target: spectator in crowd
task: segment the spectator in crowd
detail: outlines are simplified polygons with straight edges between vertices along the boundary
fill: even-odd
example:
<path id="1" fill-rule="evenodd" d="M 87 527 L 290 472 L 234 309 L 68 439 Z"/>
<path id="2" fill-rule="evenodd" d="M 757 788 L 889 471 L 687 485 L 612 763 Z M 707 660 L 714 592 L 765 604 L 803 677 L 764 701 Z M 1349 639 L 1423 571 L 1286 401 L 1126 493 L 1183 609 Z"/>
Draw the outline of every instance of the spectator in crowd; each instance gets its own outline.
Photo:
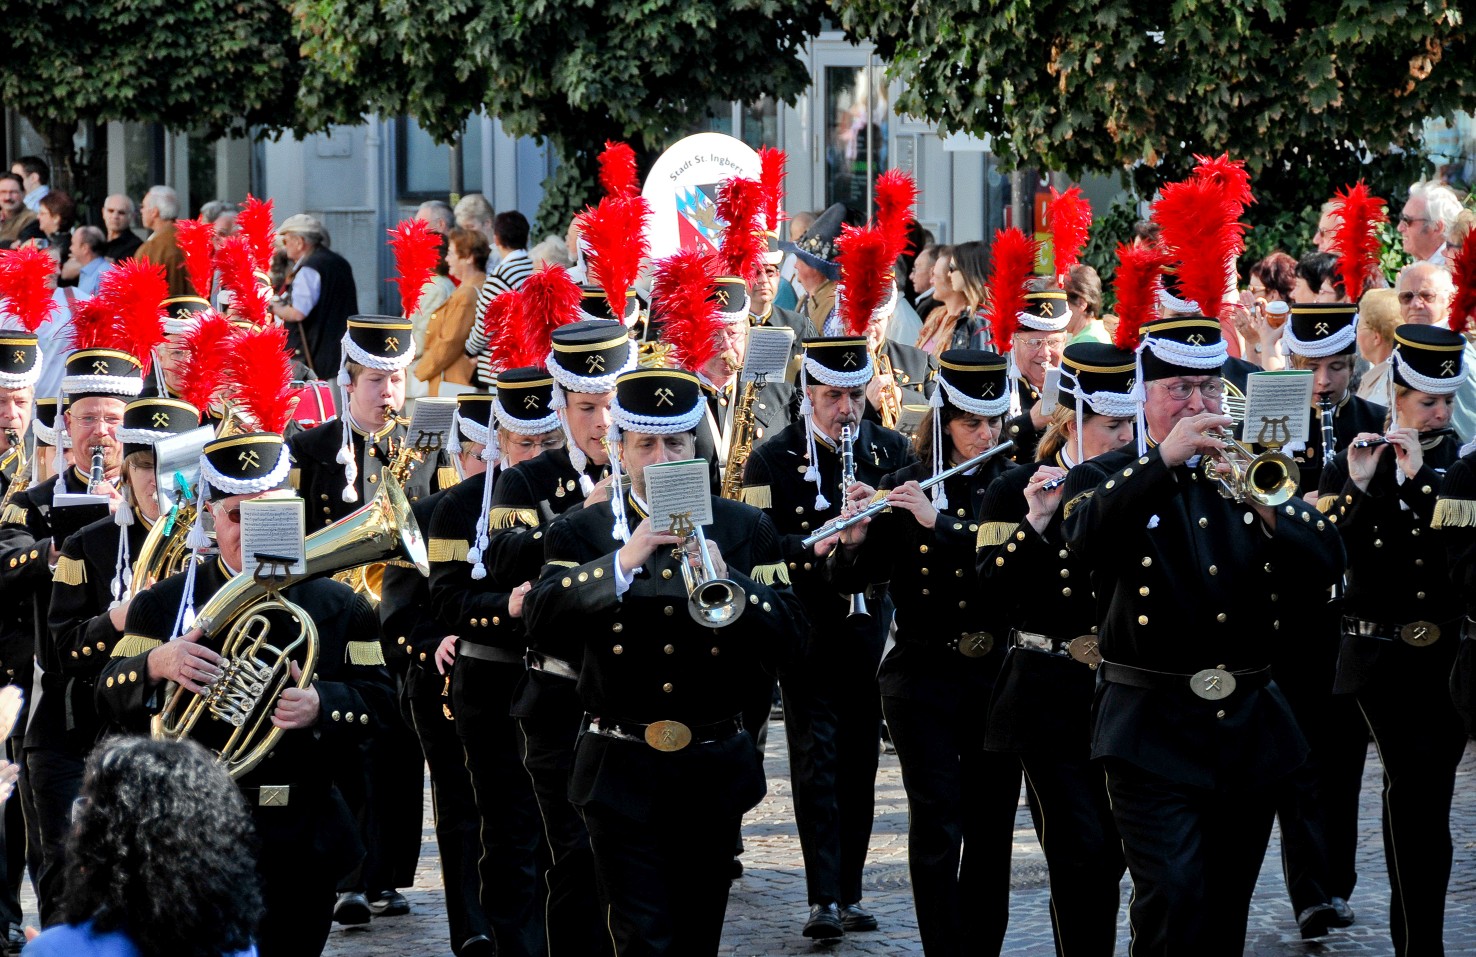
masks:
<path id="1" fill-rule="evenodd" d="M 135 212 L 133 200 L 124 194 L 112 194 L 105 199 L 102 213 L 103 223 L 106 233 L 104 256 L 115 263 L 132 256 L 140 247 L 143 242 L 131 228 Z"/>
<path id="2" fill-rule="evenodd" d="M 1447 230 L 1455 224 L 1462 210 L 1460 201 L 1450 188 L 1437 182 L 1416 182 L 1410 187 L 1408 198 L 1398 219 L 1397 229 L 1401 236 L 1404 251 L 1417 260 L 1443 266 L 1447 261 Z"/>
<path id="3" fill-rule="evenodd" d="M 1274 251 L 1251 267 L 1250 273 L 1249 292 L 1254 298 L 1268 302 L 1277 301 L 1290 302 L 1295 284 L 1297 261 L 1287 253 L 1280 251 Z"/>
<path id="4" fill-rule="evenodd" d="M 1078 263 L 1071 268 L 1064 285 L 1071 318 L 1067 325 L 1068 344 L 1085 341 L 1109 343 L 1111 339 L 1101 320 L 1103 293 L 1100 277 L 1093 267 Z"/>
<path id="5" fill-rule="evenodd" d="M 1406 266 L 1400 271 L 1396 285 L 1401 319 L 1405 322 L 1429 325 L 1444 325 L 1447 321 L 1455 291 L 1453 278 L 1447 267 L 1428 261 L 1417 261 Z M 1470 440 L 1476 433 L 1476 345 L 1466 336 L 1463 363 L 1467 379 L 1455 394 L 1455 405 L 1450 424 L 1464 440 Z"/>
<path id="6" fill-rule="evenodd" d="M 331 240 L 327 230 L 316 217 L 301 213 L 290 217 L 279 226 L 278 235 L 291 264 L 286 281 L 286 292 L 271 305 L 273 314 L 289 325 L 290 341 L 299 358 L 309 366 L 319 378 L 332 378 L 338 373 L 341 355 L 341 341 L 347 329 L 348 317 L 358 312 L 357 291 L 351 267 L 344 258 L 329 248 Z"/>
<path id="7" fill-rule="evenodd" d="M 472 385 L 473 361 L 465 352 L 465 345 L 477 316 L 478 295 L 485 280 L 490 247 L 479 231 L 457 227 L 450 234 L 446 257 L 450 274 L 459 284 L 449 299 L 431 318 L 423 354 L 414 369 L 416 378 L 425 384 L 427 394 L 437 396 L 441 382 L 466 386 Z"/>
<path id="8" fill-rule="evenodd" d="M 432 275 L 422 287 L 421 296 L 414 314 L 410 316 L 415 347 L 414 355 L 417 360 L 423 355 L 426 347 L 428 331 L 435 313 L 442 309 L 456 291 L 456 283 L 450 278 L 449 261 L 449 240 L 447 234 L 442 234 L 438 252 L 438 259 Z M 417 397 L 435 393 L 426 391 L 426 383 L 413 377 L 407 376 L 406 387 L 406 398 Z"/>
<path id="9" fill-rule="evenodd" d="M 49 166 L 42 158 L 33 155 L 20 157 L 12 165 L 12 172 L 21 177 L 24 191 L 23 201 L 26 208 L 34 212 L 39 212 L 41 200 L 50 192 L 49 181 Z"/>
<path id="10" fill-rule="evenodd" d="M 76 221 L 76 207 L 74 202 L 66 192 L 51 191 L 42 197 L 37 213 L 37 219 L 52 255 L 57 258 L 59 264 L 68 254 L 71 241 L 71 231 Z"/>
<path id="11" fill-rule="evenodd" d="M 1468 209 L 1463 209 L 1455 221 L 1447 230 L 1447 253 L 1453 257 L 1456 251 L 1462 248 L 1473 228 L 1476 228 L 1476 210 Z"/>
<path id="12" fill-rule="evenodd" d="M 1242 296 L 1240 313 L 1246 323 L 1239 331 L 1250 348 L 1243 356 L 1266 370 L 1286 368 L 1286 359 L 1281 341 L 1286 313 L 1280 313 L 1280 320 L 1274 323 L 1266 307 L 1273 302 L 1291 303 L 1295 286 L 1298 261 L 1284 251 L 1274 251 L 1251 267 L 1247 291 Z"/>
<path id="13" fill-rule="evenodd" d="M 935 286 L 933 278 L 933 268 L 937 260 L 939 245 L 931 242 L 922 248 L 914 260 L 911 272 L 911 284 L 916 291 L 915 308 L 919 316 L 925 320 L 939 303 L 935 295 Z"/>
<path id="14" fill-rule="evenodd" d="M 937 357 L 949 349 L 989 348 L 989 334 L 987 324 L 977 313 L 986 295 L 986 284 L 989 265 L 989 249 L 983 242 L 971 241 L 950 248 L 940 276 L 935 266 L 935 277 L 946 311 L 935 310 L 919 336 L 918 347 Z M 943 263 L 945 258 L 940 252 L 939 262 Z"/>
<path id="15" fill-rule="evenodd" d="M 256 842 L 253 825 L 238 787 L 204 748 L 192 741 L 125 737 L 100 745 L 89 758 L 67 849 L 65 887 L 61 904 L 63 920 L 25 945 L 31 957 L 129 957 L 133 955 L 188 957 L 255 957 L 253 938 L 264 908 L 253 851 Z"/>
<path id="16" fill-rule="evenodd" d="M 193 287 L 189 281 L 182 253 L 177 245 L 175 222 L 181 210 L 177 193 L 168 186 L 159 185 L 151 188 L 145 195 L 140 210 L 143 227 L 152 231 L 150 236 L 137 250 L 135 257 L 164 266 L 171 297 L 193 295 Z"/>
<path id="17" fill-rule="evenodd" d="M 102 275 L 113 265 L 103 254 L 105 242 L 102 230 L 95 226 L 85 225 L 76 229 L 71 235 L 68 260 L 63 268 L 63 277 L 70 271 L 74 275 L 78 293 L 90 297 L 96 294 Z"/>
<path id="18" fill-rule="evenodd" d="M 429 200 L 421 203 L 417 210 L 415 218 L 428 224 L 431 231 L 443 236 L 448 234 L 454 226 L 454 214 L 452 208 L 442 200 Z"/>
<path id="19" fill-rule="evenodd" d="M 563 238 L 550 234 L 530 250 L 529 255 L 535 269 L 541 268 L 547 265 L 558 265 L 568 269 L 574 265 L 574 261 Z"/>
<path id="20" fill-rule="evenodd" d="M 461 228 L 475 230 L 482 235 L 490 250 L 493 238 L 492 234 L 495 214 L 491 204 L 483 194 L 471 193 L 462 197 L 456 204 L 454 211 L 455 225 Z"/>
<path id="21" fill-rule="evenodd" d="M 1388 406 L 1391 373 L 1390 360 L 1394 344 L 1394 330 L 1402 322 L 1397 291 L 1385 288 L 1368 290 L 1360 301 L 1356 343 L 1359 355 L 1370 364 L 1363 374 L 1358 385 L 1357 396 L 1370 402 Z"/>
<path id="22" fill-rule="evenodd" d="M 222 200 L 214 200 L 206 203 L 202 206 L 198 217 L 200 221 L 211 223 L 214 227 L 214 234 L 217 244 L 236 232 L 239 207 L 235 203 Z"/>
<path id="23" fill-rule="evenodd" d="M 41 237 L 42 233 L 35 213 L 25 207 L 23 200 L 24 190 L 21 177 L 13 173 L 0 174 L 0 249 L 14 248 L 29 240 Z"/>
<path id="24" fill-rule="evenodd" d="M 1336 230 L 1342 219 L 1333 211 L 1338 207 L 1331 201 L 1323 203 L 1319 213 L 1318 225 L 1313 238 L 1314 245 L 1317 252 L 1326 253 L 1331 252 Z"/>
<path id="25" fill-rule="evenodd" d="M 907 288 L 909 284 L 907 259 L 900 256 L 893 268 L 892 278 L 897 290 L 897 301 L 892 315 L 886 322 L 886 338 L 911 347 L 921 332 L 921 319 L 908 297 Z"/>
<path id="26" fill-rule="evenodd" d="M 530 227 L 527 219 L 518 211 L 506 211 L 495 216 L 493 247 L 501 261 L 488 274 L 478 297 L 474 323 L 464 348 L 467 355 L 475 361 L 479 386 L 490 386 L 494 380 L 496 371 L 491 366 L 486 331 L 481 321 L 492 299 L 505 292 L 519 288 L 532 272 L 533 264 L 526 250 Z"/>
<path id="27" fill-rule="evenodd" d="M 1337 256 L 1331 253 L 1316 252 L 1307 254 L 1297 263 L 1291 300 L 1297 303 L 1335 303 L 1345 301 L 1345 292 L 1341 285 L 1336 269 Z"/>

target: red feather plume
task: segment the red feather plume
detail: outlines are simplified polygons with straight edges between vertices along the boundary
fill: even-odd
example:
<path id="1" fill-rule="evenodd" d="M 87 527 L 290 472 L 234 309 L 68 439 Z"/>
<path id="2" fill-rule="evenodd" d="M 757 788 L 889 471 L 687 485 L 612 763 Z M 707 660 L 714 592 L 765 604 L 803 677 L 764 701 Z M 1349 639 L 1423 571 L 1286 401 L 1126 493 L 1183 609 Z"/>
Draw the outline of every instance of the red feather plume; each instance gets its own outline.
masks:
<path id="1" fill-rule="evenodd" d="M 138 358 L 146 375 L 151 369 L 154 349 L 166 341 L 164 326 L 166 313 L 161 304 L 170 294 L 163 266 L 129 258 L 103 274 L 96 299 L 114 324 L 114 347 Z"/>
<path id="2" fill-rule="evenodd" d="M 1027 284 L 1032 276 L 1040 245 L 1019 229 L 1013 227 L 996 231 L 992 245 L 991 272 L 987 283 L 988 295 L 987 315 L 996 352 L 1002 355 L 1011 350 L 1015 333 L 1020 327 L 1019 314 L 1026 309 Z"/>
<path id="3" fill-rule="evenodd" d="M 876 180 L 874 196 L 877 208 L 874 223 L 882 232 L 892 262 L 907 252 L 908 226 L 912 217 L 918 190 L 915 182 L 911 176 L 902 170 L 892 169 L 881 174 Z"/>
<path id="4" fill-rule="evenodd" d="M 1377 226 L 1388 221 L 1383 198 L 1371 196 L 1365 183 L 1360 179 L 1354 186 L 1335 192 L 1333 214 L 1340 218 L 1329 249 L 1338 255 L 1336 269 L 1349 300 L 1355 303 L 1359 301 L 1368 281 L 1377 267 L 1380 251 Z"/>
<path id="5" fill-rule="evenodd" d="M 181 376 L 180 397 L 202 412 L 208 409 L 225 380 L 227 362 L 233 350 L 232 340 L 237 334 L 236 328 L 229 320 L 212 310 L 205 313 L 197 324 L 183 335 L 183 346 L 189 355 L 189 361 Z"/>
<path id="6" fill-rule="evenodd" d="M 52 297 L 51 277 L 56 273 L 56 263 L 46 251 L 33 247 L 23 247 L 0 255 L 0 298 L 5 304 L 5 311 L 16 319 L 27 332 L 34 332 L 56 312 L 56 304 Z"/>
<path id="7" fill-rule="evenodd" d="M 763 147 L 758 150 L 760 161 L 760 182 L 764 194 L 763 207 L 764 228 L 769 231 L 777 231 L 781 222 L 784 196 L 783 181 L 788 157 L 784 151 L 768 147 Z"/>
<path id="8" fill-rule="evenodd" d="M 389 244 L 393 250 L 397 275 L 394 281 L 398 288 L 403 315 L 408 318 L 417 311 L 426 283 L 430 281 L 440 257 L 441 236 L 431 231 L 426 221 L 413 219 L 402 222 L 389 231 Z"/>
<path id="9" fill-rule="evenodd" d="M 1243 161 L 1230 159 L 1227 153 L 1217 158 L 1196 155 L 1195 175 L 1209 180 L 1219 188 L 1226 200 L 1236 202 L 1243 207 L 1255 202 L 1250 186 L 1250 178 Z"/>
<path id="10" fill-rule="evenodd" d="M 598 155 L 599 173 L 599 181 L 607 197 L 629 198 L 640 194 L 636 157 L 630 146 L 624 143 L 612 141 L 606 141 L 604 150 Z"/>
<path id="11" fill-rule="evenodd" d="M 247 198 L 237 217 L 238 230 L 248 238 L 256 271 L 269 272 L 276 245 L 276 234 L 273 219 L 273 203 L 271 199 L 262 200 L 248 194 Z"/>
<path id="12" fill-rule="evenodd" d="M 1177 263 L 1177 280 L 1182 297 L 1196 302 L 1205 316 L 1218 319 L 1223 308 L 1234 260 L 1242 250 L 1245 225 L 1238 221 L 1247 202 L 1251 201 L 1247 177 L 1240 162 L 1223 157 L 1217 160 L 1205 160 L 1187 180 L 1163 186 L 1160 198 L 1152 204 L 1152 216 L 1161 228 L 1160 239 Z"/>
<path id="13" fill-rule="evenodd" d="M 661 339 L 672 347 L 672 358 L 678 367 L 696 372 L 720 353 L 719 336 L 724 324 L 719 305 L 713 295 L 719 266 L 711 256 L 697 250 L 683 249 L 656 264 L 653 280 L 652 295 L 661 329 Z"/>
<path id="14" fill-rule="evenodd" d="M 875 312 L 887 302 L 895 285 L 892 269 L 895 260 L 890 242 L 884 231 L 875 226 L 860 228 L 845 226 L 837 242 L 837 260 L 840 270 L 839 314 L 846 335 L 857 336 L 866 334 Z"/>
<path id="15" fill-rule="evenodd" d="M 552 334 L 555 329 L 578 320 L 581 291 L 565 268 L 558 265 L 547 265 L 529 276 L 520 289 L 512 322 L 517 338 L 517 364 L 508 363 L 502 368 L 513 368 L 525 365 L 543 366 L 552 345 Z"/>
<path id="16" fill-rule="evenodd" d="M 1450 328 L 1457 333 L 1466 334 L 1476 311 L 1476 239 L 1468 237 L 1450 262 L 1455 287 L 1455 291 L 1450 308 L 1448 322 Z"/>
<path id="17" fill-rule="evenodd" d="M 638 276 L 642 261 L 649 256 L 650 243 L 647 228 L 650 211 L 649 203 L 637 194 L 625 198 L 607 197 L 579 216 L 581 238 L 586 247 L 587 270 L 590 281 L 603 289 L 614 315 L 624 315 L 626 295 Z"/>
<path id="18" fill-rule="evenodd" d="M 489 301 L 481 319 L 483 331 L 488 343 L 487 350 L 491 367 L 495 372 L 529 365 L 544 366 L 547 350 L 536 356 L 528 354 L 519 335 L 519 314 L 521 293 L 517 290 L 507 290 L 494 297 Z"/>
<path id="19" fill-rule="evenodd" d="M 79 299 L 74 302 L 71 309 L 69 340 L 72 349 L 113 348 L 116 344 L 116 323 L 104 302 L 94 297 L 86 300 Z"/>
<path id="20" fill-rule="evenodd" d="M 226 367 L 226 379 L 233 384 L 231 397 L 255 424 L 257 431 L 281 433 L 289 419 L 293 408 L 291 388 L 292 370 L 286 329 L 281 326 L 267 325 L 236 334 Z"/>
<path id="21" fill-rule="evenodd" d="M 726 224 L 720 242 L 719 257 L 726 273 L 750 282 L 759 274 L 767 244 L 760 232 L 760 219 L 765 198 L 762 183 L 742 177 L 734 177 L 719 185 L 716 207 L 718 217 Z"/>
<path id="22" fill-rule="evenodd" d="M 1115 345 L 1126 350 L 1135 350 L 1141 338 L 1141 327 L 1156 317 L 1157 299 L 1160 277 L 1169 260 L 1167 253 L 1158 244 L 1141 244 L 1125 243 L 1116 247 L 1119 263 L 1114 282 L 1118 323 L 1114 336 Z"/>
<path id="23" fill-rule="evenodd" d="M 214 266 L 213 261 L 215 228 L 213 223 L 181 219 L 176 222 L 176 243 L 182 254 L 187 275 L 197 294 L 203 298 L 209 299 L 214 281 Z"/>
<path id="24" fill-rule="evenodd" d="M 1059 193 L 1052 187 L 1050 191 L 1051 196 L 1046 215 L 1048 229 L 1051 235 L 1057 286 L 1064 284 L 1071 270 L 1079 261 L 1081 250 L 1085 247 L 1092 222 L 1092 208 L 1078 186 L 1073 185 L 1063 193 Z"/>
<path id="25" fill-rule="evenodd" d="M 224 240 L 216 255 L 216 265 L 220 273 L 222 288 L 232 292 L 231 310 L 235 315 L 255 326 L 266 325 L 268 321 L 265 302 L 258 289 L 254 266 L 254 256 L 251 239 L 243 233 L 238 233 Z"/>

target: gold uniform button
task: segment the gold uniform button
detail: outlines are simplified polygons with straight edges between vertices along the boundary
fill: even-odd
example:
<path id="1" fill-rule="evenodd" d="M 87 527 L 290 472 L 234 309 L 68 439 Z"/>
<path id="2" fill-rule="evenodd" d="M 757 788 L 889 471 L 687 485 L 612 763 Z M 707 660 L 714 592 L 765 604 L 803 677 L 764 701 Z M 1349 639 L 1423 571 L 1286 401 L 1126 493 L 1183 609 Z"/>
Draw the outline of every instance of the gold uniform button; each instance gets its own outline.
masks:
<path id="1" fill-rule="evenodd" d="M 474 617 L 469 620 L 469 626 L 475 626 L 477 621 Z"/>
<path id="2" fill-rule="evenodd" d="M 919 550 L 920 554 L 927 554 L 929 549 L 927 545 L 919 545 Z"/>
<path id="3" fill-rule="evenodd" d="M 710 654 L 715 657 L 720 654 L 720 650 L 716 645 L 710 649 Z"/>
<path id="4" fill-rule="evenodd" d="M 1022 531 L 1016 531 L 1016 539 L 1022 542 L 1025 538 L 1025 533 Z"/>
<path id="5" fill-rule="evenodd" d="M 1420 558 L 1416 558 L 1414 562 L 1416 567 L 1423 567 L 1424 561 Z"/>
<path id="6" fill-rule="evenodd" d="M 1060 569 L 1059 576 L 1063 579 L 1069 578 L 1070 574 L 1070 570 L 1067 568 Z"/>
<path id="7" fill-rule="evenodd" d="M 801 531 L 809 531 L 810 525 L 811 524 L 806 521 L 801 523 Z"/>
<path id="8" fill-rule="evenodd" d="M 1005 562 L 1004 557 L 996 557 L 995 562 L 997 566 L 1002 567 Z"/>
<path id="9" fill-rule="evenodd" d="M 1198 519 L 1198 524 L 1200 528 L 1207 528 L 1209 523 L 1207 517 L 1202 517 Z"/>
<path id="10" fill-rule="evenodd" d="M 71 657 L 74 659 L 78 659 L 79 655 L 77 651 L 73 650 L 71 653 Z"/>
<path id="11" fill-rule="evenodd" d="M 1139 625 L 1148 625 L 1148 617 L 1145 615 L 1139 615 L 1137 621 Z"/>
<path id="12" fill-rule="evenodd" d="M 1153 562 L 1151 557 L 1145 556 L 1141 561 L 1141 565 L 1146 568 L 1151 567 Z"/>
<path id="13" fill-rule="evenodd" d="M 612 654 L 619 655 L 623 654 L 623 645 L 617 644 L 612 647 Z"/>
<path id="14" fill-rule="evenodd" d="M 329 496 L 325 493 L 320 494 L 320 501 L 326 502 L 329 500 Z"/>
<path id="15" fill-rule="evenodd" d="M 493 626 L 500 625 L 500 616 L 495 616 L 491 619 Z"/>
<path id="16" fill-rule="evenodd" d="M 1140 458 L 1138 461 L 1140 465 L 1146 465 L 1149 461 L 1148 457 L 1145 456 Z"/>
<path id="17" fill-rule="evenodd" d="M 1017 549 L 1017 545 L 1013 542 L 1006 544 L 1007 552 L 1014 553 Z"/>
<path id="18" fill-rule="evenodd" d="M 419 661 L 425 661 L 427 658 L 427 652 L 421 652 L 419 656 Z"/>
<path id="19" fill-rule="evenodd" d="M 572 578 L 565 576 L 561 582 L 562 586 L 566 588 L 571 586 L 573 582 Z"/>
<path id="20" fill-rule="evenodd" d="M 331 715 L 331 719 L 334 721 L 340 721 L 342 717 L 340 710 L 334 710 Z"/>
<path id="21" fill-rule="evenodd" d="M 353 722 L 354 718 L 354 712 L 346 712 L 344 718 L 345 722 Z"/>
<path id="22" fill-rule="evenodd" d="M 370 484 L 377 484 L 378 480 L 378 475 L 371 475 L 367 478 Z"/>
<path id="23" fill-rule="evenodd" d="M 669 655 L 674 654 L 674 646 L 670 644 L 664 645 L 664 653 Z"/>
<path id="24" fill-rule="evenodd" d="M 1150 595 L 1150 590 L 1148 586 L 1141 586 L 1139 590 L 1140 596 L 1146 597 Z"/>
<path id="25" fill-rule="evenodd" d="M 132 683 L 138 681 L 138 673 L 135 671 L 129 671 L 129 679 Z"/>
<path id="26" fill-rule="evenodd" d="M 1222 719 L 1226 717 L 1226 711 L 1222 710 L 1218 710 L 1216 713 L 1216 718 Z"/>
<path id="27" fill-rule="evenodd" d="M 111 688 L 114 684 L 114 680 L 112 676 L 109 676 L 106 680 L 106 687 Z"/>
<path id="28" fill-rule="evenodd" d="M 406 636 L 399 636 L 397 639 L 397 644 L 404 645 L 406 641 Z"/>
<path id="29" fill-rule="evenodd" d="M 811 562 L 805 562 L 803 567 L 806 572 L 811 571 L 813 566 Z"/>
<path id="30" fill-rule="evenodd" d="M 1058 557 L 1064 560 L 1068 558 L 1069 553 L 1067 549 L 1060 549 Z"/>
<path id="31" fill-rule="evenodd" d="M 766 612 L 771 612 L 772 608 L 771 603 L 766 601 L 761 604 L 762 609 Z M 1423 597 L 1423 595 L 1420 596 Z"/>
<path id="32" fill-rule="evenodd" d="M 480 618 L 480 625 L 485 628 L 488 624 L 488 618 Z"/>
<path id="33" fill-rule="evenodd" d="M 82 656 L 90 656 L 92 653 L 92 648 L 89 646 L 84 646 L 82 649 Z"/>
<path id="34" fill-rule="evenodd" d="M 955 577 L 960 578 L 964 577 L 964 572 L 961 568 L 955 570 Z"/>
<path id="35" fill-rule="evenodd" d="M 1416 598 L 1422 600 L 1426 597 L 1426 593 L 1424 591 L 1420 591 L 1416 593 Z"/>
<path id="36" fill-rule="evenodd" d="M 532 536 L 533 540 L 538 540 L 542 538 L 543 533 L 540 531 L 535 531 Z"/>
<path id="37" fill-rule="evenodd" d="M 1070 597 L 1072 593 L 1072 589 L 1069 587 L 1062 588 L 1062 593 L 1063 597 Z"/>
<path id="38" fill-rule="evenodd" d="M 623 632 L 623 623 L 617 622 L 612 625 L 612 631 L 617 634 Z"/>
<path id="39" fill-rule="evenodd" d="M 1222 612 L 1217 614 L 1216 618 L 1217 622 L 1221 623 L 1225 623 L 1227 620 L 1227 614 Z"/>
<path id="40" fill-rule="evenodd" d="M 662 684 L 662 691 L 666 693 L 671 693 L 673 690 L 673 684 L 669 682 Z"/>
<path id="41" fill-rule="evenodd" d="M 929 569 L 925 567 L 920 569 L 920 575 L 927 576 L 929 573 Z"/>
<path id="42" fill-rule="evenodd" d="M 1134 471 L 1132 467 L 1127 467 L 1129 468 L 1124 469 L 1122 473 L 1123 477 L 1130 477 Z"/>
<path id="43" fill-rule="evenodd" d="M 1218 575 L 1218 569 L 1216 565 L 1212 565 L 1208 567 L 1208 573 L 1212 576 Z"/>
<path id="44" fill-rule="evenodd" d="M 664 607 L 664 614 L 669 617 L 674 614 L 674 607 L 669 605 Z"/>
<path id="45" fill-rule="evenodd" d="M 668 580 L 672 578 L 673 573 L 671 569 L 663 569 L 661 575 L 664 580 Z"/>
<path id="46" fill-rule="evenodd" d="M 101 652 L 106 650 L 106 644 L 102 642 L 98 642 L 96 645 L 96 649 Z"/>
<path id="47" fill-rule="evenodd" d="M 1105 484 L 1104 488 L 1109 490 L 1115 487 L 1115 479 L 1113 480 L 1108 480 Z"/>
<path id="48" fill-rule="evenodd" d="M 577 577 L 579 582 L 582 583 L 589 581 L 589 574 L 586 572 L 580 572 Z"/>
<path id="49" fill-rule="evenodd" d="M 1430 485 L 1424 485 L 1421 490 L 1422 494 L 1428 495 L 1433 491 Z"/>
<path id="50" fill-rule="evenodd" d="M 805 510 L 803 506 L 797 506 L 794 512 L 798 515 L 803 515 Z"/>
<path id="51" fill-rule="evenodd" d="M 367 725 L 369 718 L 367 713 L 361 713 L 359 721 L 361 725 Z"/>
<path id="52" fill-rule="evenodd" d="M 594 579 L 599 579 L 603 577 L 603 568 L 597 568 L 592 572 Z"/>

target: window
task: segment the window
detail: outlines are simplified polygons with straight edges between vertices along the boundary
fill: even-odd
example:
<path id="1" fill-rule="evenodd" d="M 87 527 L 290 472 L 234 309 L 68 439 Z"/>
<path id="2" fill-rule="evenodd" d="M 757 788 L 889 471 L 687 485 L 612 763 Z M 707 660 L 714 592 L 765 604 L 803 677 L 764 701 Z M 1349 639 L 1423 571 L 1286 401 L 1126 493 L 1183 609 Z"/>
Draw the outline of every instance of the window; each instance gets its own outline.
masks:
<path id="1" fill-rule="evenodd" d="M 452 149 L 451 144 L 437 144 L 412 117 L 402 117 L 396 122 L 397 192 L 403 200 L 446 199 L 452 191 L 451 171 Z M 478 117 L 472 117 L 462 129 L 460 160 L 463 193 L 483 192 L 481 169 L 482 144 L 482 125 Z"/>

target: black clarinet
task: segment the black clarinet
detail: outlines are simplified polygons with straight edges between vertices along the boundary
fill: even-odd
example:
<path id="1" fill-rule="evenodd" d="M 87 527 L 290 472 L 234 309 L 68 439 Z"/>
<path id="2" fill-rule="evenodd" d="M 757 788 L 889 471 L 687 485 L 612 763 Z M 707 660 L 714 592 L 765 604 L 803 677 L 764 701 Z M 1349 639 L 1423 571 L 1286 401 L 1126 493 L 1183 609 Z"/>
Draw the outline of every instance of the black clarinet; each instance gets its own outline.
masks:
<path id="1" fill-rule="evenodd" d="M 105 470 L 105 446 L 92 446 L 91 451 L 91 461 L 89 481 L 87 489 L 88 494 L 101 494 L 106 483 Z"/>
<path id="2" fill-rule="evenodd" d="M 1331 465 L 1336 457 L 1333 413 L 1333 404 L 1331 396 L 1326 393 L 1318 396 L 1318 407 L 1320 411 L 1322 438 L 1322 461 L 1325 468 Z"/>

